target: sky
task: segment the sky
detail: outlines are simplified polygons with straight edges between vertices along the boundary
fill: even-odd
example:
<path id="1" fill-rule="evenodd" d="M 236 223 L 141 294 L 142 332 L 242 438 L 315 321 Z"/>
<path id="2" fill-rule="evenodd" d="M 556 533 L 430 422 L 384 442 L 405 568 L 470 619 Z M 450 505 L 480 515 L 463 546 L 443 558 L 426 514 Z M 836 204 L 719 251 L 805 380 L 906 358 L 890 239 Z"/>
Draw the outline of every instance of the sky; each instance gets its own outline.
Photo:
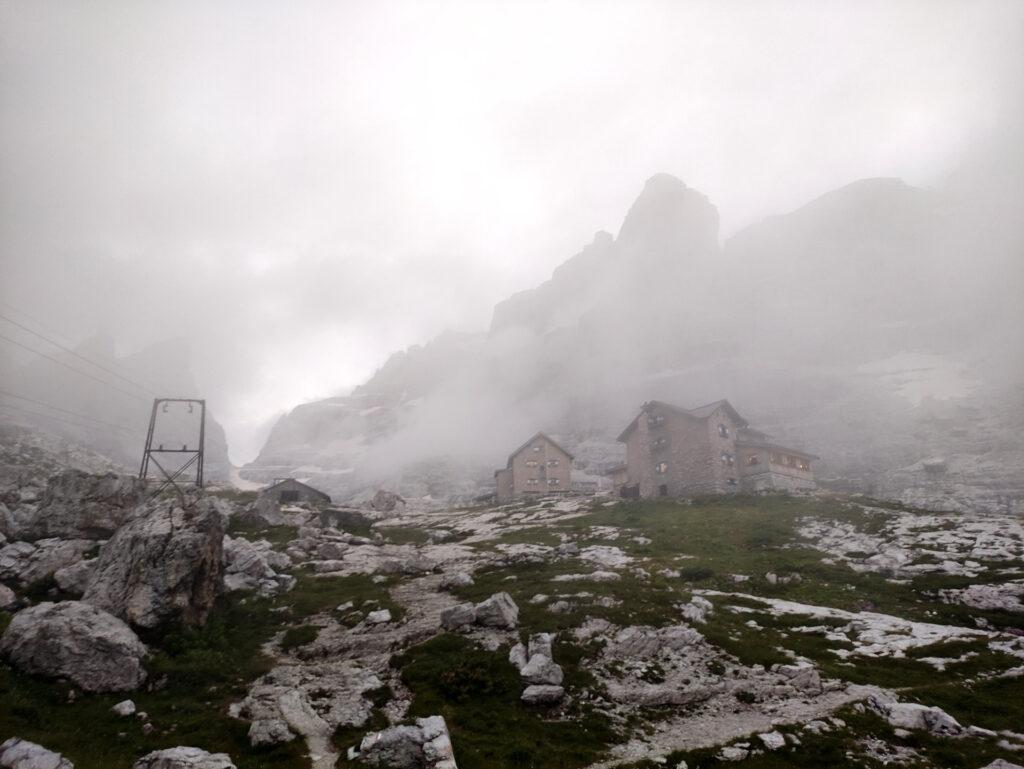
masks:
<path id="1" fill-rule="evenodd" d="M 252 460 L 275 417 L 301 402 L 345 392 L 369 377 L 393 351 L 428 340 L 443 330 L 484 331 L 495 302 L 538 283 L 603 229 L 614 233 L 648 176 L 668 171 L 709 196 L 720 211 L 723 236 L 859 178 L 894 175 L 920 187 L 936 185 L 998 128 L 1012 95 L 1019 95 L 1024 3 L 947 0 L 856 2 L 481 2 L 61 2 L 0 0 L 0 302 L 43 319 L 73 343 L 104 333 L 126 354 L 170 337 L 188 340 L 197 384 L 226 428 L 233 462 Z"/>

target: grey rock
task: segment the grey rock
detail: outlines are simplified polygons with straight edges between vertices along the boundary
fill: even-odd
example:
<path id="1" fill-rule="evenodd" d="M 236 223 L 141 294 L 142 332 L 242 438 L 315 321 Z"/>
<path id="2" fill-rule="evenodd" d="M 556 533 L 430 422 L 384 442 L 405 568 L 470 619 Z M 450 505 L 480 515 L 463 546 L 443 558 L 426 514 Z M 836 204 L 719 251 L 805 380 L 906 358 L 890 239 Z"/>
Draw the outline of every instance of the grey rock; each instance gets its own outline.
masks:
<path id="1" fill-rule="evenodd" d="M 815 667 L 806 665 L 774 665 L 772 670 L 785 676 L 791 685 L 805 692 L 817 694 L 823 692 L 823 685 L 819 673 Z"/>
<path id="2" fill-rule="evenodd" d="M 390 622 L 392 618 L 391 613 L 388 609 L 382 609 L 368 613 L 365 619 L 365 623 L 368 625 L 384 624 Z"/>
<path id="3" fill-rule="evenodd" d="M 391 769 L 457 769 L 449 733 L 443 716 L 416 719 L 415 725 L 404 725 L 392 726 L 382 731 L 367 734 L 360 743 L 357 759 L 370 766 Z"/>
<path id="4" fill-rule="evenodd" d="M 132 700 L 128 699 L 115 704 L 111 709 L 114 713 L 120 716 L 125 717 L 133 715 L 136 713 L 136 705 Z"/>
<path id="5" fill-rule="evenodd" d="M 248 526 L 279 526 L 287 524 L 287 520 L 280 510 L 279 504 L 275 496 L 271 494 L 260 494 L 254 502 L 234 517 L 241 523 Z"/>
<path id="6" fill-rule="evenodd" d="M 521 642 L 513 646 L 510 650 L 508 658 L 510 663 L 512 664 L 521 672 L 528 662 L 528 657 L 527 648 Z"/>
<path id="7" fill-rule="evenodd" d="M 786 739 L 784 735 L 777 731 L 773 731 L 765 733 L 761 733 L 757 735 L 758 738 L 768 750 L 778 750 L 786 746 Z"/>
<path id="8" fill-rule="evenodd" d="M 464 603 L 442 610 L 440 619 L 441 625 L 445 630 L 452 631 L 462 627 L 474 624 L 477 618 L 476 609 L 472 603 Z"/>
<path id="9" fill-rule="evenodd" d="M 369 504 L 371 509 L 382 512 L 391 512 L 400 504 L 404 507 L 406 503 L 403 497 L 396 493 L 382 489 L 377 491 Z"/>
<path id="10" fill-rule="evenodd" d="M 236 769 L 229 756 L 222 753 L 212 754 L 199 748 L 178 746 L 178 747 L 152 752 L 137 760 L 133 765 L 133 769 Z"/>
<path id="11" fill-rule="evenodd" d="M 996 759 L 981 769 L 1024 769 L 1023 767 L 1015 763 L 1012 763 L 1003 759 Z"/>
<path id="12" fill-rule="evenodd" d="M 0 653 L 22 672 L 54 678 L 68 678 L 85 691 L 96 692 L 124 691 L 138 688 L 147 677 L 142 665 L 147 649 L 131 629 L 121 620 L 88 604 L 76 601 L 57 603 L 41 603 L 16 614 L 0 640 Z"/>
<path id="13" fill-rule="evenodd" d="M 563 686 L 553 685 L 532 685 L 525 688 L 521 696 L 521 700 L 526 704 L 531 705 L 549 705 L 554 704 L 560 701 L 564 698 L 565 692 Z"/>
<path id="14" fill-rule="evenodd" d="M 321 560 L 339 560 L 343 558 L 348 547 L 345 543 L 329 541 L 319 544 L 316 549 L 316 557 Z"/>
<path id="15" fill-rule="evenodd" d="M 440 590 L 450 590 L 456 588 L 470 586 L 474 584 L 474 580 L 470 574 L 463 572 L 458 572 L 451 574 L 445 575 L 440 584 Z"/>
<path id="16" fill-rule="evenodd" d="M 39 745 L 16 737 L 13 737 L 0 744 L 0 769 L 74 769 L 72 762 L 62 756 Z"/>
<path id="17" fill-rule="evenodd" d="M 285 743 L 295 739 L 297 735 L 292 732 L 285 721 L 279 718 L 271 718 L 269 719 L 259 719 L 252 721 L 248 734 L 251 745 L 255 747 L 270 746 Z"/>
<path id="18" fill-rule="evenodd" d="M 164 499 L 155 501 L 144 516 L 136 518 L 121 528 L 101 549 L 95 573 L 83 600 L 135 625 L 150 628 L 165 622 L 179 622 L 190 625 L 203 625 L 216 598 L 223 588 L 223 520 L 217 509 L 204 498 L 187 500 L 185 509 Z"/>
<path id="19" fill-rule="evenodd" d="M 533 654 L 520 672 L 522 677 L 528 684 L 543 685 L 558 685 L 562 683 L 563 677 L 563 672 L 560 666 L 553 662 L 551 658 L 541 654 Z"/>
<path id="20" fill-rule="evenodd" d="M 11 537 L 31 541 L 54 537 L 65 539 L 105 539 L 138 513 L 139 506 L 145 498 L 145 484 L 136 477 L 112 474 L 94 475 L 77 470 L 69 469 L 52 476 L 36 505 L 21 506 L 13 512 L 15 530 Z"/>
<path id="21" fill-rule="evenodd" d="M 9 610 L 13 608 L 17 605 L 18 601 L 17 597 L 13 590 L 2 584 L 0 584 L 0 610 Z"/>
<path id="22" fill-rule="evenodd" d="M 320 512 L 320 520 L 323 526 L 341 529 L 346 529 L 369 526 L 373 521 L 363 513 L 355 509 L 328 507 Z"/>
<path id="23" fill-rule="evenodd" d="M 475 608 L 476 614 L 476 623 L 483 626 L 511 629 L 515 628 L 518 620 L 518 607 L 507 592 L 500 592 L 477 604 Z"/>
<path id="24" fill-rule="evenodd" d="M 53 575 L 58 586 L 63 592 L 80 596 L 84 594 L 93 575 L 96 564 L 96 559 L 86 559 L 62 568 L 55 571 Z"/>
<path id="25" fill-rule="evenodd" d="M 80 561 L 84 554 L 95 547 L 95 542 L 87 540 L 63 540 L 56 538 L 46 538 L 33 543 L 22 541 L 14 541 L 0 548 L 0 579 L 15 580 L 26 585 L 52 577 L 57 571 Z"/>

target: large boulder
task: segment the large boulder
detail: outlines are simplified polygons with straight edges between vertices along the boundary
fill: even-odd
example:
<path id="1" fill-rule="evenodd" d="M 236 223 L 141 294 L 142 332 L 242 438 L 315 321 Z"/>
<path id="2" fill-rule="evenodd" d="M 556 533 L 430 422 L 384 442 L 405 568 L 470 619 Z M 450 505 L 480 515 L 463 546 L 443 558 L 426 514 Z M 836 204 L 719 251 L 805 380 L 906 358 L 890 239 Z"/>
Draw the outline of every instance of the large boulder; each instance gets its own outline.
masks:
<path id="1" fill-rule="evenodd" d="M 17 597 L 13 590 L 0 583 L 0 610 L 9 610 L 16 606 L 18 602 Z"/>
<path id="2" fill-rule="evenodd" d="M 288 523 L 281 511 L 277 498 L 272 494 L 260 494 L 254 502 L 243 510 L 235 515 L 235 519 L 244 525 L 253 526 L 278 526 Z"/>
<path id="3" fill-rule="evenodd" d="M 229 756 L 222 753 L 212 754 L 199 748 L 179 746 L 174 748 L 155 751 L 148 754 L 134 762 L 133 769 L 236 769 Z"/>
<path id="4" fill-rule="evenodd" d="M 404 507 L 406 503 L 405 499 L 397 493 L 382 489 L 377 491 L 370 501 L 369 506 L 374 510 L 382 512 L 391 512 L 400 504 Z"/>
<path id="5" fill-rule="evenodd" d="M 78 470 L 68 469 L 51 477 L 46 488 L 37 503 L 20 505 L 13 511 L 14 531 L 11 538 L 33 541 L 53 537 L 64 539 L 107 539 L 122 525 L 134 516 L 145 497 L 145 483 L 135 477 L 110 473 L 95 475 Z"/>
<path id="6" fill-rule="evenodd" d="M 518 608 L 511 596 L 506 592 L 500 592 L 479 603 L 475 607 L 475 623 L 484 626 L 512 629 L 516 627 L 518 616 Z"/>
<path id="7" fill-rule="evenodd" d="M 179 622 L 191 625 L 204 624 L 216 598 L 223 588 L 223 519 L 216 507 L 205 497 L 187 499 L 185 507 L 166 500 L 154 501 L 143 515 L 123 526 L 101 549 L 94 574 L 83 600 L 140 627 L 151 628 L 167 622 Z"/>
<path id="8" fill-rule="evenodd" d="M 867 701 L 868 707 L 883 716 L 895 728 L 924 730 L 937 735 L 948 736 L 961 734 L 964 728 L 951 716 L 940 708 L 916 703 L 905 703 L 879 695 L 871 695 Z"/>
<path id="9" fill-rule="evenodd" d="M 41 603 L 16 613 L 0 640 L 0 653 L 22 672 L 53 678 L 67 678 L 85 691 L 96 692 L 126 691 L 138 688 L 147 676 L 141 664 L 148 650 L 126 623 L 106 612 L 79 601 L 68 601 L 59 603 Z"/>
<path id="10" fill-rule="evenodd" d="M 0 744 L 0 769 L 74 769 L 73 764 L 60 754 L 49 750 L 39 745 L 16 737 L 13 737 Z"/>
<path id="11" fill-rule="evenodd" d="M 264 595 L 270 595 L 291 589 L 295 583 L 295 578 L 289 575 L 279 575 L 271 565 L 271 561 L 278 565 L 291 564 L 291 559 L 287 556 L 273 551 L 269 542 L 263 540 L 252 542 L 243 538 L 232 538 L 225 535 L 223 542 L 223 548 L 225 567 L 225 588 L 228 592 L 239 590 L 255 590 Z"/>

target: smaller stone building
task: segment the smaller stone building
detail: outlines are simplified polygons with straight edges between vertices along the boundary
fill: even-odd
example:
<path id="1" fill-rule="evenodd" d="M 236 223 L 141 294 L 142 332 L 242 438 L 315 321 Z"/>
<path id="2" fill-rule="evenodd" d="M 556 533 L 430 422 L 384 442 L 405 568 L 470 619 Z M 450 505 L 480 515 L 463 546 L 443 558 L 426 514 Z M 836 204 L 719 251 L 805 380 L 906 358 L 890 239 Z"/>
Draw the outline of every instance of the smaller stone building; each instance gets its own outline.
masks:
<path id="1" fill-rule="evenodd" d="M 279 504 L 289 504 L 303 502 L 316 505 L 325 505 L 331 503 L 331 497 L 325 493 L 293 478 L 285 478 L 276 481 L 259 492 L 259 496 L 269 496 L 275 499 Z"/>
<path id="2" fill-rule="evenodd" d="M 527 495 L 539 495 L 570 492 L 571 488 L 572 455 L 544 433 L 540 431 L 512 453 L 509 457 L 506 467 L 495 471 L 495 477 L 498 501 L 504 502 Z"/>

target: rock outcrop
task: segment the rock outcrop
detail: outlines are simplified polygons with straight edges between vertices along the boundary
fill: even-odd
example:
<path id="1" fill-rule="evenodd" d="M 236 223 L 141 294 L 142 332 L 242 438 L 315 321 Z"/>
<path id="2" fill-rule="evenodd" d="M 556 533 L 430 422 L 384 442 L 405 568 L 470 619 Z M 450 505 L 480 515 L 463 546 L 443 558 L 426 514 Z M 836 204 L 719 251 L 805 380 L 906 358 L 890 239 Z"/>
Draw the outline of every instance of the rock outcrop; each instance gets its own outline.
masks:
<path id="1" fill-rule="evenodd" d="M 150 753 L 137 760 L 133 765 L 133 769 L 236 769 L 228 755 L 222 753 L 212 754 L 199 748 L 179 746 Z"/>
<path id="2" fill-rule="evenodd" d="M 415 725 L 399 725 L 366 735 L 360 743 L 357 757 L 361 762 L 380 769 L 457 769 L 449 733 L 443 716 L 416 719 Z"/>
<path id="3" fill-rule="evenodd" d="M 81 561 L 85 553 L 95 548 L 96 543 L 88 540 L 63 540 L 56 538 L 48 538 L 33 542 L 19 541 L 11 542 L 0 548 L 0 579 L 11 580 L 27 585 L 50 578 L 58 571 L 74 565 Z"/>
<path id="4" fill-rule="evenodd" d="M 13 737 L 0 744 L 0 769 L 75 769 L 72 763 L 60 754 L 49 750 L 37 744 L 15 737 Z"/>
<path id="5" fill-rule="evenodd" d="M 63 539 L 106 539 L 135 514 L 145 495 L 145 483 L 134 477 L 110 473 L 95 475 L 76 470 L 66 470 L 51 477 L 38 502 L 19 505 L 12 512 L 14 527 L 12 538 L 30 541 L 55 537 Z"/>
<path id="6" fill-rule="evenodd" d="M 128 691 L 138 688 L 147 677 L 142 664 L 148 650 L 124 621 L 78 600 L 58 603 L 41 603 L 16 614 L 0 640 L 0 653 L 22 672 L 53 678 L 67 678 L 85 691 L 94 692 Z"/>
<path id="7" fill-rule="evenodd" d="M 191 625 L 203 625 L 216 598 L 223 588 L 223 520 L 215 506 L 205 498 L 188 500 L 185 508 L 165 500 L 158 500 L 148 506 L 146 513 L 122 527 L 101 549 L 93 578 L 83 600 L 140 627 L 151 628 L 166 622 L 180 622 Z"/>
<path id="8" fill-rule="evenodd" d="M 508 593 L 502 592 L 493 595 L 484 601 L 477 604 L 467 603 L 459 604 L 448 608 L 442 611 L 440 617 L 441 626 L 446 630 L 452 631 L 475 624 L 480 626 L 512 629 L 516 627 L 518 616 L 518 607 Z"/>
<path id="9" fill-rule="evenodd" d="M 276 552 L 266 540 L 252 542 L 243 538 L 232 538 L 225 535 L 223 547 L 225 566 L 225 589 L 229 591 L 242 590 L 256 590 L 262 595 L 269 595 L 290 590 L 296 582 L 295 578 L 286 574 L 278 574 L 275 568 L 287 568 L 291 566 L 291 559 L 285 554 Z"/>

